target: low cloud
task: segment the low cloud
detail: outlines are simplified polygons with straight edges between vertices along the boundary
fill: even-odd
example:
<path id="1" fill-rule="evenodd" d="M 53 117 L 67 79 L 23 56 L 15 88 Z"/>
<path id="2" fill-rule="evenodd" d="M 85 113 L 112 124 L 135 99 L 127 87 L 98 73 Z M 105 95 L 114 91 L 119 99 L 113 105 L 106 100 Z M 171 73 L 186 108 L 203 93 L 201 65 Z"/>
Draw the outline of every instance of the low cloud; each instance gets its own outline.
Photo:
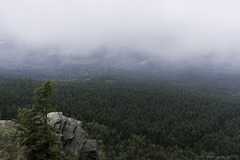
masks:
<path id="1" fill-rule="evenodd" d="M 200 57 L 207 57 L 214 63 L 221 63 L 225 62 L 235 64 L 240 58 L 240 30 L 239 11 L 240 1 L 234 0 L 230 1 L 220 0 L 203 0 L 199 1 L 185 0 L 152 0 L 148 1 L 144 0 L 103 0 L 99 1 L 89 0 L 50 0 L 33 1 L 31 0 L 0 0 L 0 33 L 14 37 L 20 41 L 30 46 L 55 46 L 67 50 L 71 49 L 76 51 L 80 54 L 85 55 L 104 46 L 110 50 L 110 53 L 117 53 L 119 49 L 127 49 L 154 57 L 162 57 L 170 61 L 187 60 L 196 60 Z"/>

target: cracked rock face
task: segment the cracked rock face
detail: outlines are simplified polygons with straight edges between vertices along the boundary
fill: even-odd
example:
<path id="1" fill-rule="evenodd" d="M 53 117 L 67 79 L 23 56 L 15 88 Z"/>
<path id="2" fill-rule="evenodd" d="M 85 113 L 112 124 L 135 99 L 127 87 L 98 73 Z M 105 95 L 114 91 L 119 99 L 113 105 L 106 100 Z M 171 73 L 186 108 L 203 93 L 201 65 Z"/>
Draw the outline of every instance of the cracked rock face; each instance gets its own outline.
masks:
<path id="1" fill-rule="evenodd" d="M 50 117 L 49 124 L 54 125 L 59 129 L 59 132 L 57 133 L 61 138 L 62 143 L 64 148 L 69 147 L 74 151 L 74 154 L 78 156 L 78 160 L 98 160 L 100 151 L 100 141 L 98 140 L 93 140 L 87 139 L 88 134 L 86 132 L 82 127 L 82 122 L 74 119 L 72 118 L 65 117 L 62 113 L 63 112 L 52 112 L 48 114 L 49 119 Z"/>

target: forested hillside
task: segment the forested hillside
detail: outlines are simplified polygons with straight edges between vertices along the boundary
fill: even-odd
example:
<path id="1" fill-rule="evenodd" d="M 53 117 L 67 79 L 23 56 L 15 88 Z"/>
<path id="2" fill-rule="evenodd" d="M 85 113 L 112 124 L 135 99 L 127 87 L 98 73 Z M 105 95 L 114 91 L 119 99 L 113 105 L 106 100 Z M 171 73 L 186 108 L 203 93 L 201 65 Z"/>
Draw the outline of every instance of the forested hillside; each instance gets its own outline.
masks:
<path id="1" fill-rule="evenodd" d="M 147 159 L 151 160 L 166 159 L 199 159 L 208 156 L 216 157 L 221 156 L 236 158 L 240 153 L 240 98 L 234 93 L 229 94 L 231 89 L 225 80 L 221 88 L 217 88 L 214 84 L 198 83 L 198 86 L 194 85 L 194 81 L 188 81 L 182 78 L 172 81 L 164 79 L 131 77 L 125 78 L 106 76 L 104 77 L 93 77 L 87 80 L 80 79 L 68 80 L 55 80 L 54 85 L 57 91 L 54 97 L 52 97 L 52 103 L 57 106 L 59 111 L 63 112 L 66 115 L 84 121 L 84 126 L 92 137 L 103 140 L 101 159 L 131 160 L 136 159 Z M 28 79 L 10 78 L 0 76 L 0 110 L 2 110 L 2 119 L 7 119 L 16 118 L 18 107 L 29 107 L 32 103 L 33 89 L 39 86 L 42 82 Z"/>

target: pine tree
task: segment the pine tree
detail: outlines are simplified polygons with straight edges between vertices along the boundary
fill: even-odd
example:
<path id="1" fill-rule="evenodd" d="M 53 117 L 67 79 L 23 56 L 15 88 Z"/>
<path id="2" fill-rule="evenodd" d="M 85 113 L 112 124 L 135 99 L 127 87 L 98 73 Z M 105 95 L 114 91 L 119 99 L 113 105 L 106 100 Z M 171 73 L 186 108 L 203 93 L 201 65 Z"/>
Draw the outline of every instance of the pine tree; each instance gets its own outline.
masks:
<path id="1" fill-rule="evenodd" d="M 36 102 L 31 109 L 19 109 L 18 119 L 19 119 L 18 123 L 18 127 L 19 139 L 22 144 L 26 146 L 26 152 L 28 160 L 57 160 L 61 159 L 60 153 L 61 149 L 60 148 L 61 144 L 58 138 L 55 133 L 55 128 L 47 123 L 48 122 L 47 113 L 55 109 L 50 105 L 49 101 L 49 97 L 55 92 L 54 88 L 49 79 L 48 81 L 43 84 L 42 87 L 35 89 L 35 94 L 34 99 L 35 97 Z"/>

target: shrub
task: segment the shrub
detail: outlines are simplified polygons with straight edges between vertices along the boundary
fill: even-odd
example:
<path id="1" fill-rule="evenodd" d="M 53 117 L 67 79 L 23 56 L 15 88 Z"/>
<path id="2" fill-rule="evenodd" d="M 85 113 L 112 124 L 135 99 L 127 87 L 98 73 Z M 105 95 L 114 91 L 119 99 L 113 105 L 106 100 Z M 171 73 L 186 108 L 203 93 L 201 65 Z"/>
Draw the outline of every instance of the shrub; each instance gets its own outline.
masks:
<path id="1" fill-rule="evenodd" d="M 16 138 L 17 134 L 16 135 L 16 130 L 12 123 L 5 123 L 2 125 L 0 125 L 0 160 L 26 160 L 26 157 L 24 153 L 25 147 L 20 145 L 17 140 Z"/>

